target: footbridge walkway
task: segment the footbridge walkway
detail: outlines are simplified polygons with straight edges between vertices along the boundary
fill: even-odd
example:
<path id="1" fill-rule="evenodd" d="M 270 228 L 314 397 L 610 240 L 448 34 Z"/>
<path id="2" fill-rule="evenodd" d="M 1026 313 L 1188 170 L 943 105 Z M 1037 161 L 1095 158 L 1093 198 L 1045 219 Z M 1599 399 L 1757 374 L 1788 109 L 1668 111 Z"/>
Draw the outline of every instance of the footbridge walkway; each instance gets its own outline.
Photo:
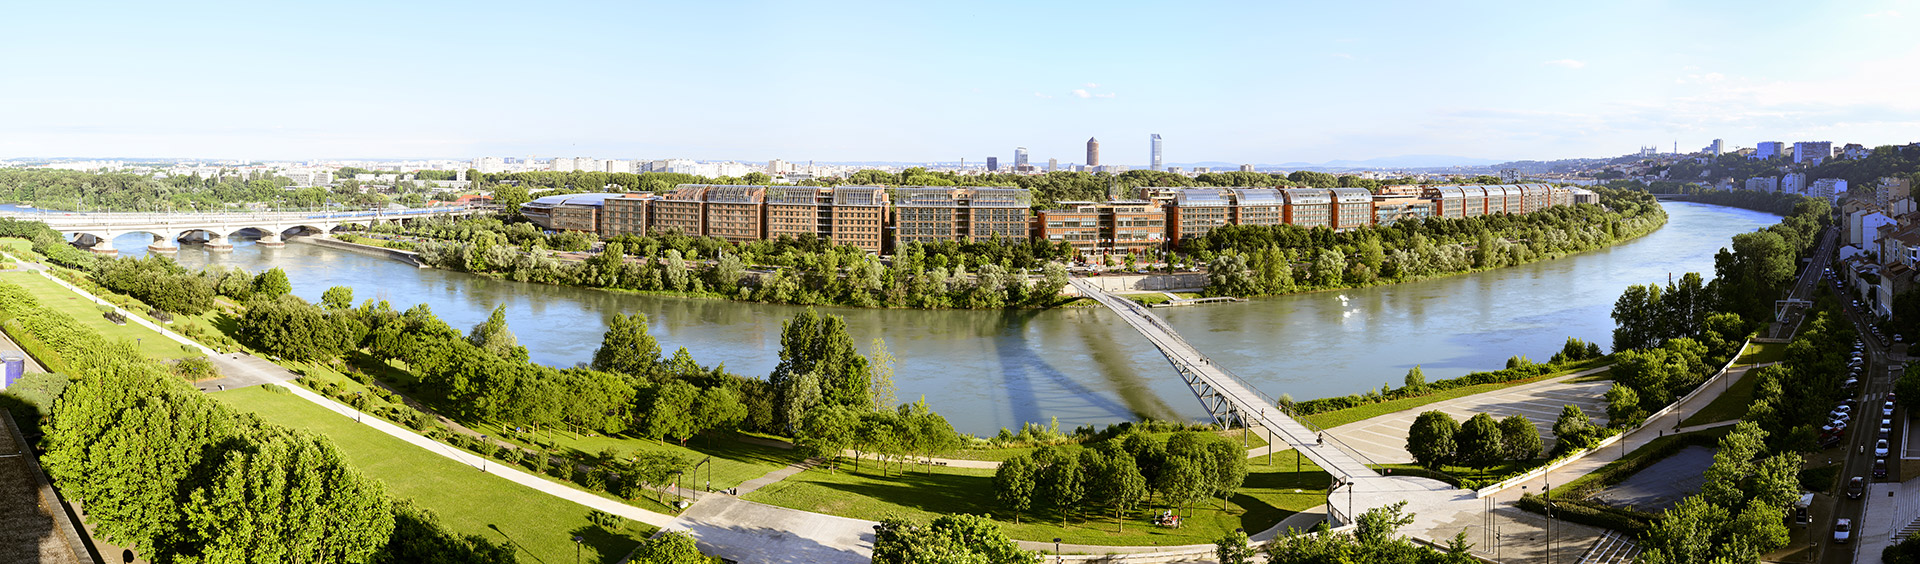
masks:
<path id="1" fill-rule="evenodd" d="M 1230 426 L 1259 427 L 1277 435 L 1269 443 L 1283 440 L 1332 475 L 1334 482 L 1329 490 L 1329 514 L 1337 524 L 1350 524 L 1358 513 L 1403 499 L 1406 485 L 1375 472 L 1364 455 L 1327 433 L 1294 416 L 1272 398 L 1254 388 L 1225 368 L 1215 364 L 1145 306 L 1110 294 L 1083 279 L 1073 279 L 1071 283 L 1081 295 L 1093 299 L 1114 312 L 1148 339 L 1168 360 L 1197 398 L 1219 424 Z"/>
<path id="2" fill-rule="evenodd" d="M 91 250 L 103 254 L 118 253 L 111 243 L 116 237 L 132 233 L 148 233 L 154 237 L 150 250 L 161 252 L 176 251 L 175 241 L 197 237 L 204 238 L 209 249 L 222 250 L 232 248 L 228 238 L 241 230 L 254 229 L 263 233 L 259 243 L 270 246 L 282 244 L 281 237 L 290 230 L 299 229 L 326 232 L 345 224 L 368 225 L 392 221 L 405 221 L 425 217 L 446 217 L 471 215 L 491 212 L 490 206 L 446 206 L 444 207 L 342 211 L 273 211 L 130 213 L 126 212 L 84 213 L 50 212 L 0 212 L 0 217 L 43 222 L 82 245 L 91 244 Z"/>

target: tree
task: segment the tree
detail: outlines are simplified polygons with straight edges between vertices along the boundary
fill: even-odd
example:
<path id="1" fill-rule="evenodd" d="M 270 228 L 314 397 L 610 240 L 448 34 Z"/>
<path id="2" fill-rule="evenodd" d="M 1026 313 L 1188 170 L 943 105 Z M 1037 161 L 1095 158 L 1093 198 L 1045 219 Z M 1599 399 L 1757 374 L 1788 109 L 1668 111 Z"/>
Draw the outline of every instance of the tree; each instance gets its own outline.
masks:
<path id="1" fill-rule="evenodd" d="M 288 294 L 293 290 L 286 274 L 282 269 L 275 267 L 259 274 L 253 281 L 252 293 L 269 297 L 276 297 Z"/>
<path id="2" fill-rule="evenodd" d="M 1031 507 L 1035 486 L 1035 472 L 1032 460 L 1026 456 L 1016 456 L 1002 463 L 995 471 L 994 482 L 996 497 L 1003 508 L 1012 513 L 1017 524 L 1026 510 Z"/>
<path id="3" fill-rule="evenodd" d="M 353 305 L 353 291 L 351 287 L 341 286 L 334 286 L 324 292 L 322 298 L 325 309 L 330 311 L 350 309 Z"/>
<path id="4" fill-rule="evenodd" d="M 509 330 L 505 316 L 504 305 L 497 305 L 491 313 L 487 321 L 473 327 L 468 336 L 468 341 L 475 346 L 504 359 L 519 361 L 526 361 L 528 353 L 526 348 L 518 345 L 516 336 Z"/>
<path id="5" fill-rule="evenodd" d="M 855 444 L 857 431 L 860 423 L 858 414 L 842 406 L 827 406 L 807 413 L 796 434 L 797 446 L 810 457 L 822 458 L 829 461 L 829 469 L 832 469 L 831 461 L 839 456 L 847 448 Z"/>
<path id="6" fill-rule="evenodd" d="M 649 332 L 646 314 L 637 312 L 629 316 L 616 313 L 609 320 L 609 328 L 603 337 L 602 345 L 595 351 L 591 365 L 594 370 L 620 373 L 643 379 L 650 379 L 657 371 L 661 349 Z"/>
<path id="7" fill-rule="evenodd" d="M 1555 453 L 1564 453 L 1590 446 L 1597 440 L 1594 431 L 1594 424 L 1577 405 L 1567 404 L 1552 428 L 1556 438 Z"/>
<path id="8" fill-rule="evenodd" d="M 1609 426 L 1617 428 L 1627 428 L 1639 422 L 1645 416 L 1640 404 L 1640 399 L 1633 389 L 1616 381 L 1605 394 L 1609 421 Z"/>
<path id="9" fill-rule="evenodd" d="M 1491 415 L 1479 412 L 1462 426 L 1456 440 L 1459 461 L 1476 468 L 1485 468 L 1497 464 L 1503 457 L 1502 435 L 1497 423 Z"/>
<path id="10" fill-rule="evenodd" d="M 640 559 L 636 561 L 643 564 L 706 564 L 712 561 L 699 552 L 695 539 L 686 532 L 673 531 L 661 534 L 646 541 L 641 550 Z"/>
<path id="11" fill-rule="evenodd" d="M 1403 382 L 1403 388 L 1409 395 L 1419 395 L 1424 393 L 1427 386 L 1425 378 L 1420 366 L 1417 365 L 1408 371 Z"/>
<path id="12" fill-rule="evenodd" d="M 701 390 L 694 404 L 694 419 L 699 430 L 731 430 L 747 418 L 747 409 L 733 389 L 718 386 Z"/>
<path id="13" fill-rule="evenodd" d="M 1441 411 L 1434 410 L 1421 413 L 1412 424 L 1407 443 L 1407 450 L 1421 466 L 1437 471 L 1444 465 L 1453 461 L 1456 449 L 1455 438 L 1461 426 L 1449 415 Z"/>
<path id="14" fill-rule="evenodd" d="M 1220 564 L 1253 564 L 1255 552 L 1248 544 L 1248 535 L 1242 530 L 1237 530 L 1216 541 L 1216 561 Z"/>
<path id="15" fill-rule="evenodd" d="M 1920 364 L 1910 365 L 1903 371 L 1901 376 L 1896 380 L 1894 390 L 1899 404 L 1909 410 L 1920 409 Z"/>
<path id="16" fill-rule="evenodd" d="M 1515 414 L 1500 421 L 1500 428 L 1504 453 L 1510 459 L 1525 461 L 1537 458 L 1542 449 L 1542 440 L 1537 428 L 1524 414 Z"/>
<path id="17" fill-rule="evenodd" d="M 870 363 L 855 348 L 844 319 L 833 315 L 821 315 L 811 307 L 782 323 L 780 361 L 768 380 L 778 389 L 788 389 L 787 384 L 800 374 L 813 373 L 818 377 L 817 383 L 821 401 L 863 409 L 873 405 L 869 384 L 872 380 Z M 794 412 L 792 399 L 782 396 L 781 403 L 791 406 L 784 412 Z M 785 427 L 797 423 L 798 419 L 782 420 Z"/>
<path id="18" fill-rule="evenodd" d="M 660 440 L 667 438 L 674 438 L 682 441 L 696 433 L 700 427 L 693 412 L 694 406 L 700 391 L 692 385 L 683 381 L 675 380 L 656 388 L 646 417 L 645 430 L 647 436 Z"/>
<path id="19" fill-rule="evenodd" d="M 1103 454 L 1101 467 L 1092 472 L 1090 490 L 1097 499 L 1102 499 L 1113 510 L 1116 523 L 1116 532 L 1121 532 L 1124 521 L 1122 517 L 1125 513 L 1134 509 L 1145 498 L 1147 491 L 1147 483 L 1133 455 L 1118 447 L 1116 443 L 1108 442 L 1110 449 Z"/>
<path id="20" fill-rule="evenodd" d="M 872 563 L 877 564 L 937 564 L 960 563 L 997 564 L 1039 564 L 1040 558 L 1037 553 L 1021 550 L 994 522 L 984 517 L 963 514 L 939 516 L 925 526 L 904 518 L 886 518 L 875 529 Z"/>
<path id="21" fill-rule="evenodd" d="M 883 337 L 876 337 L 871 344 L 869 356 L 870 360 L 869 364 L 872 368 L 869 388 L 872 392 L 872 409 L 877 410 L 891 409 L 898 401 L 894 381 L 896 359 L 890 352 Z"/>
<path id="22" fill-rule="evenodd" d="M 1065 456 L 1053 462 L 1041 471 L 1037 484 L 1041 494 L 1050 500 L 1063 519 L 1070 519 L 1077 511 L 1079 502 L 1083 499 L 1086 493 L 1086 475 L 1077 457 Z"/>

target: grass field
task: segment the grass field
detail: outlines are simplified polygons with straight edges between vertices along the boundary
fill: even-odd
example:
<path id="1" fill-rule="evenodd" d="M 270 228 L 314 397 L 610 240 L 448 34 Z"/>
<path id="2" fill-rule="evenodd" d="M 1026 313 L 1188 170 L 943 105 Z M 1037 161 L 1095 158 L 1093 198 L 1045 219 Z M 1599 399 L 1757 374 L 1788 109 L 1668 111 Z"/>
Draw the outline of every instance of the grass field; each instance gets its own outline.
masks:
<path id="1" fill-rule="evenodd" d="M 1068 524 L 1044 508 L 1029 511 L 1021 524 L 1013 524 L 1012 515 L 1000 511 L 993 494 L 992 470 L 937 467 L 928 475 L 917 468 L 882 478 L 871 463 L 863 463 L 859 472 L 851 471 L 851 465 L 842 465 L 837 473 L 808 470 L 745 496 L 750 501 L 874 521 L 894 514 L 924 520 L 940 514 L 965 513 L 991 515 L 1016 539 L 1046 541 L 1057 537 L 1074 544 L 1163 546 L 1210 543 L 1239 527 L 1251 533 L 1263 531 L 1293 513 L 1325 503 L 1325 490 L 1330 476 L 1309 461 L 1301 460 L 1301 472 L 1294 472 L 1297 455 L 1291 450 L 1274 454 L 1274 466 L 1265 465 L 1265 457 L 1249 460 L 1249 476 L 1223 512 L 1217 497 L 1177 511 L 1187 519 L 1182 529 L 1154 527 L 1148 519 L 1167 507 L 1150 503 L 1126 519 L 1123 532 L 1116 532 L 1112 515 L 1081 515 Z"/>
<path id="2" fill-rule="evenodd" d="M 1452 389 L 1417 397 L 1399 399 L 1340 410 L 1308 415 L 1303 418 L 1309 423 L 1323 429 L 1331 428 L 1434 403 L 1541 381 L 1596 367 L 1605 360 L 1582 362 L 1556 372 L 1529 379 L 1510 382 L 1485 384 Z M 1591 379 L 1606 380 L 1605 371 L 1580 378 L 1583 382 Z"/>
<path id="3" fill-rule="evenodd" d="M 585 536 L 583 556 L 590 562 L 615 562 L 653 532 L 652 526 L 633 522 L 614 533 L 588 523 L 586 507 L 548 495 L 434 454 L 363 425 L 290 394 L 274 393 L 257 386 L 212 394 L 214 398 L 255 414 L 273 423 L 328 436 L 358 470 L 385 483 L 394 497 L 411 499 L 437 513 L 450 529 L 499 541 L 508 540 L 521 549 L 522 562 L 564 562 L 575 553 L 573 535 Z"/>
<path id="4" fill-rule="evenodd" d="M 1752 404 L 1755 387 L 1760 379 L 1750 372 L 1728 387 L 1725 392 L 1717 397 L 1705 407 L 1682 421 L 1679 425 L 1683 427 L 1743 418 Z"/>
<path id="5" fill-rule="evenodd" d="M 1733 364 L 1734 367 L 1740 367 L 1782 361 L 1785 355 L 1788 343 L 1750 343 Z"/>
<path id="6" fill-rule="evenodd" d="M 140 351 L 149 357 L 168 360 L 201 355 L 197 350 L 188 349 L 179 343 L 132 321 L 124 325 L 118 325 L 106 319 L 96 304 L 87 300 L 76 293 L 37 274 L 23 271 L 0 272 L 0 279 L 16 284 L 28 290 L 46 306 L 72 317 L 84 325 L 98 332 L 109 340 L 123 339 L 137 344 Z"/>

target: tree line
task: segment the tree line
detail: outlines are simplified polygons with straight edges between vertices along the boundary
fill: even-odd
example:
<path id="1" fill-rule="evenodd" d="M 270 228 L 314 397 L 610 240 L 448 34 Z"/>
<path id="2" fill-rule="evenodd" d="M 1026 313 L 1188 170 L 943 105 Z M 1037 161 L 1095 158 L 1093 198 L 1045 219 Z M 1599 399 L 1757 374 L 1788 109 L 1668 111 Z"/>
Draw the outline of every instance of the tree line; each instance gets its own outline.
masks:
<path id="1" fill-rule="evenodd" d="M 1214 434 L 1181 430 L 1163 441 L 1142 433 L 1129 433 L 1074 452 L 1044 445 L 1033 452 L 1008 459 L 997 468 L 993 482 L 999 505 L 1018 520 L 1032 508 L 1048 508 L 1062 521 L 1073 519 L 1087 509 L 1102 508 L 1110 513 L 1119 528 L 1128 514 L 1151 496 L 1172 507 L 1180 508 L 1216 495 L 1223 505 L 1244 482 L 1248 472 L 1246 448 Z"/>
<path id="2" fill-rule="evenodd" d="M 1526 214 L 1499 214 L 1465 218 L 1427 218 L 1402 221 L 1337 233 L 1325 227 L 1305 228 L 1292 225 L 1227 225 L 1182 242 L 1179 251 L 1209 265 L 1208 295 L 1256 296 L 1394 282 L 1520 264 L 1594 249 L 1649 233 L 1665 222 L 1665 213 L 1651 196 L 1638 192 L 1600 189 L 1601 205 L 1558 206 Z"/>

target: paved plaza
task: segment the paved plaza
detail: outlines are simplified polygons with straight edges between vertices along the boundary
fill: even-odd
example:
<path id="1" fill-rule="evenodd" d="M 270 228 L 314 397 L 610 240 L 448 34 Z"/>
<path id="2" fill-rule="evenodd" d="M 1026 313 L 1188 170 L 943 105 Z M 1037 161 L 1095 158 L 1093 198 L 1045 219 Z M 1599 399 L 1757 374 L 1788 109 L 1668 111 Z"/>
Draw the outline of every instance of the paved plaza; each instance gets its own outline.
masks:
<path id="1" fill-rule="evenodd" d="M 1518 414 L 1526 416 L 1540 431 L 1546 449 L 1551 449 L 1554 436 L 1551 429 L 1565 405 L 1578 405 L 1587 416 L 1603 426 L 1607 422 L 1604 395 L 1612 385 L 1611 380 L 1591 381 L 1575 381 L 1586 376 L 1606 369 L 1599 368 L 1492 392 L 1452 399 L 1333 428 L 1329 431 L 1376 463 L 1410 463 L 1414 461 L 1405 448 L 1409 428 L 1420 413 L 1436 409 L 1445 412 L 1462 422 L 1479 413 L 1487 413 L 1499 419 Z"/>

